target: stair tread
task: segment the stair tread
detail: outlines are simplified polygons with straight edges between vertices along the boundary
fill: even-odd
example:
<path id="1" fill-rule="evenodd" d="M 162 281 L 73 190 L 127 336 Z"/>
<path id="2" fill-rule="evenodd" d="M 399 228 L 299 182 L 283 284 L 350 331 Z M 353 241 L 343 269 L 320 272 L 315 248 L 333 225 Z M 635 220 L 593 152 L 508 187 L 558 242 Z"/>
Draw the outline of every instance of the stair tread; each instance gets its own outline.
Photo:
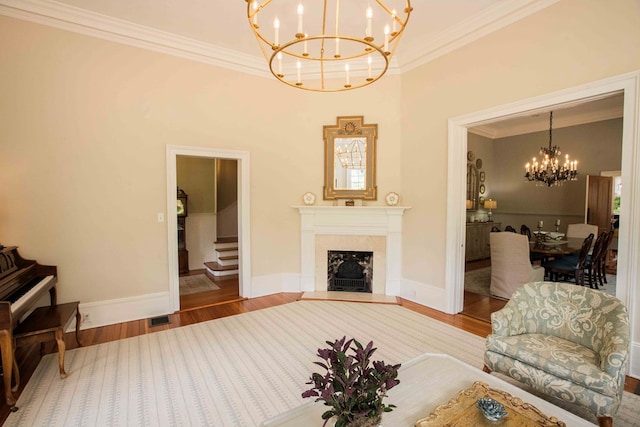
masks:
<path id="1" fill-rule="evenodd" d="M 217 238 L 214 244 L 219 243 L 237 243 L 238 241 L 238 240 L 237 236 L 232 236 L 230 237 L 221 237 Z"/>
<path id="2" fill-rule="evenodd" d="M 221 256 L 220 255 L 219 260 L 223 260 L 223 261 L 227 260 L 231 260 L 238 259 L 238 255 L 229 255 L 225 256 Z"/>
<path id="3" fill-rule="evenodd" d="M 227 248 L 216 248 L 215 250 L 218 252 L 223 252 L 238 251 L 238 248 L 236 247 L 231 247 Z"/>
<path id="4" fill-rule="evenodd" d="M 214 271 L 216 271 L 237 270 L 239 266 L 235 265 L 222 266 L 216 262 L 204 262 L 205 266 L 210 269 Z"/>

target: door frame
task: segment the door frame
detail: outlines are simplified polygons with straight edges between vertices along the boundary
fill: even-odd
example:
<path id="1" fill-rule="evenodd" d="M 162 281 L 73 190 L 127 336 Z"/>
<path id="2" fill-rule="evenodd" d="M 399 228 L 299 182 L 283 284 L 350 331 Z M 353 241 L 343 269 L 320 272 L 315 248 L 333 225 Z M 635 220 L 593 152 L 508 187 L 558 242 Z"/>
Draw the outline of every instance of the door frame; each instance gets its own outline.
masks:
<path id="1" fill-rule="evenodd" d="M 167 145 L 166 149 L 167 193 L 167 220 L 169 283 L 169 290 L 170 308 L 175 311 L 180 310 L 177 234 L 176 199 L 177 177 L 176 162 L 177 156 L 186 156 L 208 158 L 215 158 L 234 159 L 238 161 L 238 241 L 239 263 L 239 296 L 244 297 L 250 297 L 252 293 L 251 280 L 250 241 L 250 152 L 204 147 L 197 147 L 173 145 Z"/>
<path id="2" fill-rule="evenodd" d="M 621 209 L 621 216 L 626 221 L 621 221 L 620 228 L 617 297 L 623 301 L 629 311 L 633 333 L 634 310 L 636 301 L 635 287 L 628 284 L 640 283 L 640 106 L 640 70 L 556 92 L 452 118 L 448 122 L 447 238 L 445 284 L 445 309 L 447 313 L 455 314 L 463 310 L 464 289 L 465 215 L 466 170 L 467 128 L 500 120 L 507 116 L 529 114 L 547 110 L 551 107 L 616 92 L 624 92 L 624 102 L 622 142 L 622 180 L 627 184 L 622 186 L 622 198 L 625 202 Z"/>

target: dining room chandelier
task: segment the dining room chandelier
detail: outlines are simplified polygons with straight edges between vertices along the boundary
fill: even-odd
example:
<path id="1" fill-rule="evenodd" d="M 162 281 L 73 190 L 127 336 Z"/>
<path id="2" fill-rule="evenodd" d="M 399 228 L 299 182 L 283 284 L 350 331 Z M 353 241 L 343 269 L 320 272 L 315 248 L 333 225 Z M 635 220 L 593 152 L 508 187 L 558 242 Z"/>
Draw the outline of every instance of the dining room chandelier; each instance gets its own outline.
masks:
<path id="1" fill-rule="evenodd" d="M 561 152 L 558 146 L 552 146 L 552 135 L 553 113 L 551 110 L 549 121 L 549 143 L 548 147 L 541 147 L 540 152 L 542 157 L 540 162 L 534 157 L 531 162 L 525 165 L 526 172 L 525 177 L 528 181 L 533 181 L 539 186 L 560 186 L 566 181 L 577 181 L 577 160 L 570 161 L 568 153 L 564 159 L 564 163 L 560 164 L 560 158 Z"/>
<path id="2" fill-rule="evenodd" d="M 342 167 L 346 169 L 366 169 L 366 155 L 367 149 L 366 142 L 366 138 L 354 138 L 346 145 L 339 145 L 336 139 L 336 155 Z"/>
<path id="3" fill-rule="evenodd" d="M 364 87 L 380 79 L 387 71 L 413 9 L 410 0 L 304 0 L 247 0 L 247 17 L 272 74 L 280 81 L 292 87 L 319 92 L 336 92 Z"/>

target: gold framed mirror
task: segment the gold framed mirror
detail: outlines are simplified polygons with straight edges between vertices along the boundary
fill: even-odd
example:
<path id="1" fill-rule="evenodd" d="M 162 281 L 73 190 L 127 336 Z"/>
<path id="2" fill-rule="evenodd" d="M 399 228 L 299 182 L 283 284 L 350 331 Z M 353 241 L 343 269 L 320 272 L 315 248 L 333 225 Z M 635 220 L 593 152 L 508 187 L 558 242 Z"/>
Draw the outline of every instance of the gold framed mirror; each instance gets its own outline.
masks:
<path id="1" fill-rule="evenodd" d="M 376 173 L 376 158 L 377 124 L 364 124 L 363 116 L 349 116 L 347 117 L 337 117 L 337 125 L 323 125 L 323 130 L 325 150 L 325 177 L 323 197 L 325 200 L 342 199 L 356 199 L 377 200 Z"/>
<path id="2" fill-rule="evenodd" d="M 478 169 L 475 164 L 471 163 L 467 163 L 467 181 L 466 200 L 471 202 L 471 206 L 467 205 L 467 210 L 474 211 L 478 210 L 481 207 L 478 202 L 479 198 L 479 187 L 480 183 Z"/>

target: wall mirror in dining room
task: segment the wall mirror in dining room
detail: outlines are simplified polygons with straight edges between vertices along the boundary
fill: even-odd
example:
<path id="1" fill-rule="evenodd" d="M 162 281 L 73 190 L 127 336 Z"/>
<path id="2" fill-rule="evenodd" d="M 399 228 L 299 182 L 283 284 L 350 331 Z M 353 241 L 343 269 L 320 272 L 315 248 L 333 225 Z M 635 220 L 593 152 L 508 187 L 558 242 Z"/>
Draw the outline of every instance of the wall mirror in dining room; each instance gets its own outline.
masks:
<path id="1" fill-rule="evenodd" d="M 323 125 L 323 133 L 325 149 L 325 176 L 323 198 L 326 200 L 343 199 L 377 200 L 376 173 L 376 158 L 377 124 L 365 124 L 363 116 L 350 116 L 348 117 L 338 117 L 335 125 Z"/>
<path id="2" fill-rule="evenodd" d="M 467 210 L 474 211 L 480 208 L 478 201 L 480 188 L 480 182 L 479 169 L 475 163 L 480 159 L 476 159 L 473 151 L 468 151 L 467 156 L 468 163 L 467 164 L 467 177 L 466 175 L 467 183 L 466 194 L 467 206 Z"/>

